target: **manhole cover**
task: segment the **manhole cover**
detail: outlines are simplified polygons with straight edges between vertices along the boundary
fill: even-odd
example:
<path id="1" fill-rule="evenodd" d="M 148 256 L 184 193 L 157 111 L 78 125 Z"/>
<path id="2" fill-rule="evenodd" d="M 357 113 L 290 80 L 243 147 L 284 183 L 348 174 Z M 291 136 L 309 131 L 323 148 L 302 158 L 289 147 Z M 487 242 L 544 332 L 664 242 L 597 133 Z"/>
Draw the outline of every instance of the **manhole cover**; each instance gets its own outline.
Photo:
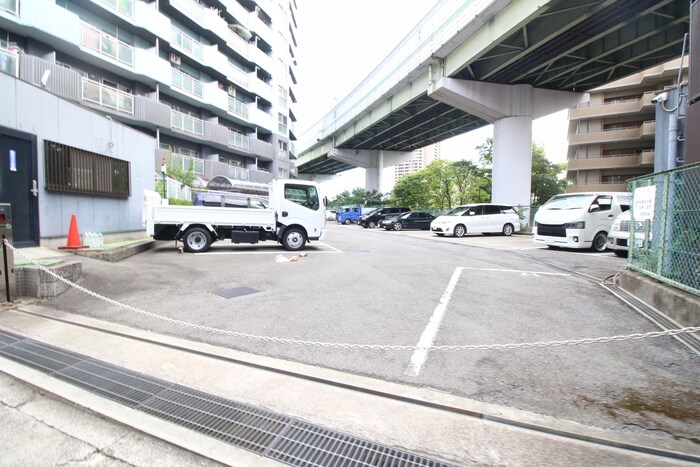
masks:
<path id="1" fill-rule="evenodd" d="M 257 293 L 260 291 L 254 288 L 246 287 L 236 287 L 236 288 L 214 291 L 214 295 L 215 294 L 224 298 L 229 299 L 252 294 Z"/>

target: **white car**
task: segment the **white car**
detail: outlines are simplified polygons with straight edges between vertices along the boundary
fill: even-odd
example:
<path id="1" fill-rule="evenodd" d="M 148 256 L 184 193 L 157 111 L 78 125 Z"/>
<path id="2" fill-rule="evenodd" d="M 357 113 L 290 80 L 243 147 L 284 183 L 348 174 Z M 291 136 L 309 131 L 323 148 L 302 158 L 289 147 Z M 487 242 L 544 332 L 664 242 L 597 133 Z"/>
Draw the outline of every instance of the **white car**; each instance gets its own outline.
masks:
<path id="1" fill-rule="evenodd" d="M 632 214 L 630 210 L 626 210 L 615 217 L 610 231 L 607 238 L 607 248 L 613 251 L 615 255 L 622 257 L 627 257 L 629 251 L 631 231 L 634 230 L 634 235 L 636 240 L 635 247 L 638 248 L 644 246 L 645 228 L 644 222 L 640 221 L 636 221 L 632 230 Z"/>
<path id="2" fill-rule="evenodd" d="M 469 233 L 500 233 L 509 236 L 516 232 L 520 231 L 521 226 L 519 214 L 512 206 L 487 203 L 480 203 L 460 206 L 453 209 L 447 213 L 431 221 L 430 230 L 438 236 L 450 236 L 461 237 Z"/>

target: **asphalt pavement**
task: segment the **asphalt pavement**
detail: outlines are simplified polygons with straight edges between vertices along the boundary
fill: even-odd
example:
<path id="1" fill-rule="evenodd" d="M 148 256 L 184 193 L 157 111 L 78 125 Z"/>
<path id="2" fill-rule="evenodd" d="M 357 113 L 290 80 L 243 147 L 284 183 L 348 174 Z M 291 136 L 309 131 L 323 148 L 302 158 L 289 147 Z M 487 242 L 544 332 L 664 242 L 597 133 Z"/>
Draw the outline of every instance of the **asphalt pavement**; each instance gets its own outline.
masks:
<path id="1" fill-rule="evenodd" d="M 73 290 L 47 302 L 22 304 L 0 315 L 0 327 L 182 384 L 291 415 L 323 426 L 461 465 L 568 465 L 597 462 L 603 465 L 676 465 L 676 461 L 553 439 L 480 420 L 398 403 L 393 397 L 367 396 L 366 391 L 338 392 L 336 386 L 266 375 L 245 375 L 246 384 L 240 384 L 241 368 L 221 368 L 214 371 L 202 363 L 184 364 L 193 349 L 206 354 L 235 353 L 237 358 L 264 359 L 265 365 L 388 394 L 408 394 L 420 400 L 440 401 L 446 406 L 504 415 L 569 431 L 697 454 L 699 415 L 691 408 L 679 415 L 678 411 L 643 408 L 650 398 L 673 407 L 697 404 L 698 360 L 671 339 L 626 343 L 620 347 L 590 346 L 564 352 L 527 350 L 519 353 L 430 352 L 411 375 L 415 351 L 394 351 L 382 346 L 419 344 L 454 278 L 454 286 L 433 339 L 435 345 L 487 344 L 510 342 L 536 342 L 653 330 L 654 326 L 581 276 L 568 275 L 527 258 L 557 263 L 573 271 L 602 280 L 625 266 L 623 261 L 613 256 L 551 251 L 534 246 L 528 237 L 477 236 L 460 239 L 438 239 L 425 232 L 386 232 L 350 226 L 331 226 L 327 240 L 308 249 L 306 257 L 296 257 L 272 244 L 249 248 L 222 243 L 205 255 L 181 254 L 172 243 L 115 264 L 84 258 L 81 285 L 120 303 L 105 303 Z M 80 448 L 70 448 L 72 459 L 98 459 L 87 464 L 118 462 L 137 465 L 210 462 L 199 455 L 228 464 L 257 465 L 258 457 L 239 460 L 228 450 L 211 457 L 209 449 L 193 449 L 186 433 L 159 447 L 151 447 L 155 440 L 145 435 L 144 452 L 159 452 L 174 443 L 185 450 L 150 458 L 115 454 L 117 442 L 87 443 Z M 11 388 L 21 383 L 2 378 L 3 414 L 16 426 L 44 425 L 81 442 L 86 442 L 54 422 L 32 415 L 32 423 L 14 423 L 27 416 L 21 408 L 47 396 L 23 388 L 30 402 L 14 403 Z M 41 465 L 60 465 L 67 459 L 37 449 Z M 56 387 L 55 382 L 25 377 L 33 385 L 47 391 Z M 376 347 L 371 350 L 317 344 L 357 343 Z M 118 428 L 131 423 L 117 406 Z M 58 395 L 78 405 L 86 397 Z M 6 465 L 28 465 L 15 455 Z M 128 446 L 135 449 L 137 434 L 131 431 Z M 122 336 L 113 342 L 112 327 L 119 327 Z M 161 426 L 149 432 L 158 438 L 166 430 Z M 168 455 L 191 455 L 177 463 Z M 105 457 L 84 457 L 81 450 Z M 2 358 L 0 371 L 10 373 Z M 171 353 L 174 341 L 180 353 Z"/>

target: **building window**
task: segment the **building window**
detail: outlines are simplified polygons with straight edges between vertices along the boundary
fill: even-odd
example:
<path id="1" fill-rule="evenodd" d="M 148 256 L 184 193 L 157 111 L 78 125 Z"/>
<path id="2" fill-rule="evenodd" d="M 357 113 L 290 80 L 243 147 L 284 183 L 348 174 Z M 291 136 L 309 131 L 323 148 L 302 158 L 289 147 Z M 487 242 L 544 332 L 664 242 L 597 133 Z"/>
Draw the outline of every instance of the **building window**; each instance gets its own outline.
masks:
<path id="1" fill-rule="evenodd" d="M 3 10 L 13 14 L 16 16 L 18 15 L 19 1 L 20 0 L 0 0 L 0 10 Z"/>
<path id="2" fill-rule="evenodd" d="M 47 191 L 85 194 L 125 198 L 130 196 L 130 164 L 126 161 L 98 154 L 50 141 L 45 139 L 44 144 L 45 170 L 45 187 Z"/>
<path id="3" fill-rule="evenodd" d="M 19 68 L 19 55 L 16 53 L 0 47 L 0 71 L 11 75 L 17 77 Z"/>
<path id="4" fill-rule="evenodd" d="M 278 115 L 278 131 L 282 134 L 287 135 L 288 132 L 287 127 L 288 117 L 280 113 Z"/>

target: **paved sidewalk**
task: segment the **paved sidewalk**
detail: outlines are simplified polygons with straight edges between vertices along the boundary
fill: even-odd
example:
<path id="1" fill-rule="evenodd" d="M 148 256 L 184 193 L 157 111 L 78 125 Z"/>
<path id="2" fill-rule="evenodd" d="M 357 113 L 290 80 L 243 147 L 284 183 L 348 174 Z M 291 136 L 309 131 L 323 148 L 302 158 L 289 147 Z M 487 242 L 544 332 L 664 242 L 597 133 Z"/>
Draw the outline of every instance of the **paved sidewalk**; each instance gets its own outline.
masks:
<path id="1" fill-rule="evenodd" d="M 154 466 L 215 466 L 221 464 L 93 413 L 85 409 L 67 402 L 11 376 L 0 372 L 0 424 L 3 428 L 0 432 L 0 466 L 57 466 L 61 465 L 82 466 L 125 466 L 129 465 Z"/>

